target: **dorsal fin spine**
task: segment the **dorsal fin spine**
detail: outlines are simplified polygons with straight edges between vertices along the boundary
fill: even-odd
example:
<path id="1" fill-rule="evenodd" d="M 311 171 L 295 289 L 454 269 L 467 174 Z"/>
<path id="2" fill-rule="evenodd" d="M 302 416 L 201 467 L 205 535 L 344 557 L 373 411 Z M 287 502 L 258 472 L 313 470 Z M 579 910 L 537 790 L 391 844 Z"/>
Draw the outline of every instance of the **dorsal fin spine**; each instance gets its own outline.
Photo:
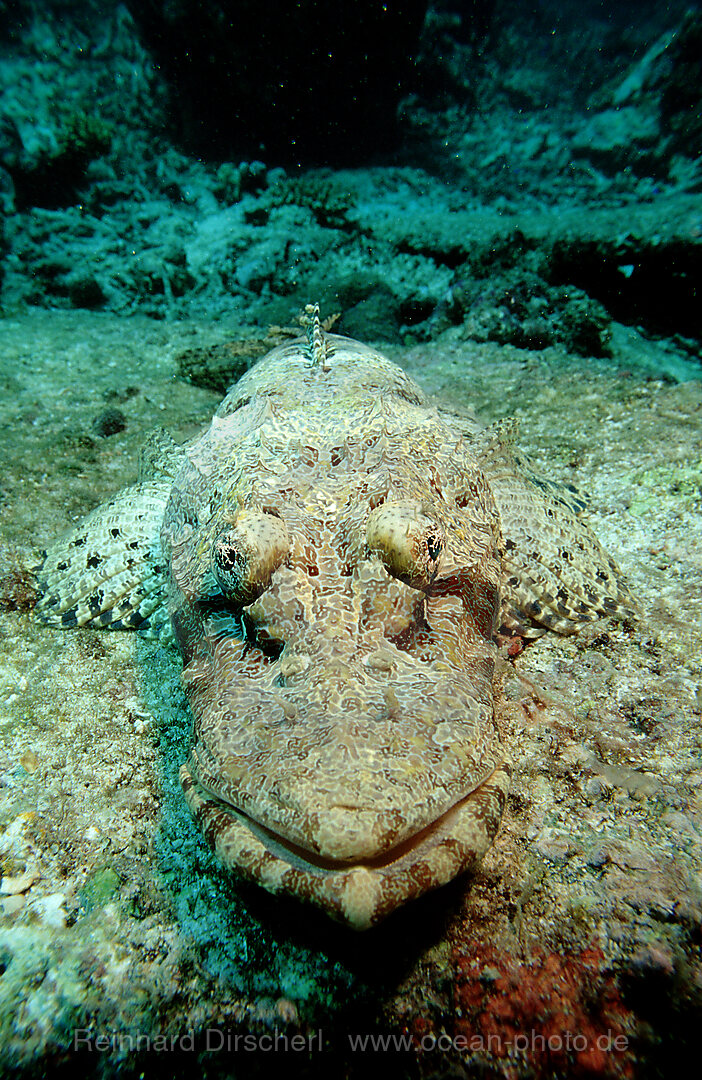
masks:
<path id="1" fill-rule="evenodd" d="M 305 314 L 301 320 L 306 329 L 308 341 L 308 349 L 312 366 L 318 366 L 324 371 L 329 371 L 328 356 L 328 344 L 321 324 L 319 303 L 305 305 Z"/>

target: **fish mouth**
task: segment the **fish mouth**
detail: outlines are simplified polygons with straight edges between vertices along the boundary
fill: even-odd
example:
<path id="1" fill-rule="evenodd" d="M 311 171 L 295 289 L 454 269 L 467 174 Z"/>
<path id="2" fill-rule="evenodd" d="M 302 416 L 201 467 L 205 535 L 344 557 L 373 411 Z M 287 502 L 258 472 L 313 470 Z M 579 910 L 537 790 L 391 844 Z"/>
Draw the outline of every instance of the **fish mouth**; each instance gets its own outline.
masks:
<path id="1" fill-rule="evenodd" d="M 399 906 L 449 882 L 455 876 L 476 867 L 493 841 L 503 814 L 511 771 L 508 762 L 501 762 L 485 780 L 427 826 L 381 854 L 351 861 L 331 859 L 314 853 L 295 844 L 252 819 L 243 812 L 207 793 L 184 764 L 180 771 L 180 780 L 190 809 L 222 864 L 275 894 L 284 892 L 320 907 L 334 919 L 357 931 L 367 929 L 381 921 Z"/>

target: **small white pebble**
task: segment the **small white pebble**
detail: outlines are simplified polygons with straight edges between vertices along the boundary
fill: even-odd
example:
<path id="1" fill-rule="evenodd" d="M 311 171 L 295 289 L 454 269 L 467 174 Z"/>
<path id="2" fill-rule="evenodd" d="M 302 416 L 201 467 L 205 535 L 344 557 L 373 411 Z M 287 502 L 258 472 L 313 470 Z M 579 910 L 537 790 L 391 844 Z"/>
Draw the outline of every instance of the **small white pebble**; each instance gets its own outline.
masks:
<path id="1" fill-rule="evenodd" d="M 25 896 L 21 894 L 4 897 L 0 902 L 0 907 L 4 915 L 15 915 L 25 904 Z"/>
<path id="2" fill-rule="evenodd" d="M 17 876 L 4 876 L 0 882 L 0 893 L 6 895 L 14 895 L 21 894 L 30 889 L 34 882 L 38 879 L 39 875 L 37 871 L 31 870 Z"/>
<path id="3" fill-rule="evenodd" d="M 0 852 L 4 853 L 10 851 L 16 846 L 22 835 L 25 825 L 37 815 L 32 811 L 27 811 L 17 816 L 0 835 Z"/>
<path id="4" fill-rule="evenodd" d="M 37 771 L 39 764 L 39 759 L 36 753 L 33 750 L 29 749 L 22 753 L 20 760 L 20 764 L 28 774 L 32 774 Z"/>
<path id="5" fill-rule="evenodd" d="M 66 913 L 63 908 L 66 898 L 65 893 L 55 893 L 37 899 L 32 903 L 32 907 L 44 924 L 53 927 L 62 927 L 66 925 Z"/>

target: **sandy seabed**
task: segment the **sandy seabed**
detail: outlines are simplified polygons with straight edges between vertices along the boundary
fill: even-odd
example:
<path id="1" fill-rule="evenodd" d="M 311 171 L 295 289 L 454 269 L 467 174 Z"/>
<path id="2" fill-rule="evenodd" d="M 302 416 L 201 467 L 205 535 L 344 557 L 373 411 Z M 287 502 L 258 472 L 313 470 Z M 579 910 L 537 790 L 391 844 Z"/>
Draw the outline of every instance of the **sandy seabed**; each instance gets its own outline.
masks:
<path id="1" fill-rule="evenodd" d="M 595 360 L 466 342 L 451 331 L 438 344 L 389 351 L 436 399 L 470 406 L 487 423 L 509 414 L 520 418 L 520 443 L 545 475 L 580 486 L 590 497 L 591 526 L 621 565 L 639 606 L 633 624 L 595 623 L 573 639 L 546 637 L 504 667 L 503 731 L 517 768 L 503 827 L 480 872 L 407 909 L 369 935 L 353 937 L 314 915 L 240 886 L 216 865 L 184 807 L 176 772 L 188 749 L 189 722 L 178 683 L 179 661 L 167 648 L 126 633 L 50 630 L 33 619 L 30 569 L 61 530 L 135 477 L 140 442 L 157 425 L 183 442 L 207 424 L 219 398 L 175 378 L 178 351 L 225 340 L 236 327 L 44 311 L 0 322 L 1 421 L 0 609 L 0 863 L 3 875 L 0 922 L 0 1070 L 18 1073 L 71 1067 L 76 1057 L 95 1075 L 130 1075 L 155 1054 L 177 1075 L 197 1061 L 202 1075 L 225 1075 L 233 1056 L 245 1055 L 250 1069 L 271 1050 L 287 1053 L 292 1068 L 309 1075 L 331 1052 L 344 1062 L 344 1076 L 362 1068 L 361 1051 L 395 1050 L 403 1055 L 405 1075 L 556 1076 L 629 1076 L 638 1068 L 669 1068 L 699 1016 L 702 860 L 700 689 L 702 608 L 702 388 L 694 365 L 671 376 L 666 346 L 615 325 L 612 360 Z M 107 408 L 122 411 L 127 427 L 107 437 L 97 434 L 96 421 Z"/>

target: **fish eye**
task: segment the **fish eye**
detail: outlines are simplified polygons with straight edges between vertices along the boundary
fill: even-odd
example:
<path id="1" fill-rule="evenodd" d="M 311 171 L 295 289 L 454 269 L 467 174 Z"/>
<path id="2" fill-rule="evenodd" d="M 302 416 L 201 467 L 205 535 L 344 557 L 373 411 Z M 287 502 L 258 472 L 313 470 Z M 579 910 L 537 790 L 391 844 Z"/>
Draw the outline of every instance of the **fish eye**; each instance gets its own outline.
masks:
<path id="1" fill-rule="evenodd" d="M 430 560 L 437 563 L 444 546 L 444 539 L 439 530 L 436 529 L 428 532 L 426 539 L 427 548 Z"/>
<path id="2" fill-rule="evenodd" d="M 424 514 L 415 502 L 384 502 L 370 512 L 366 526 L 366 544 L 369 553 L 377 556 L 392 576 L 416 589 L 425 590 L 430 587 L 437 574 L 446 542 L 443 528 L 435 521 Z"/>
<path id="3" fill-rule="evenodd" d="M 269 587 L 273 573 L 285 560 L 290 549 L 290 538 L 284 523 L 277 515 L 256 510 L 242 510 L 233 525 L 229 526 L 217 535 L 212 548 L 212 569 L 219 588 L 229 599 L 242 606 L 250 605 Z"/>

